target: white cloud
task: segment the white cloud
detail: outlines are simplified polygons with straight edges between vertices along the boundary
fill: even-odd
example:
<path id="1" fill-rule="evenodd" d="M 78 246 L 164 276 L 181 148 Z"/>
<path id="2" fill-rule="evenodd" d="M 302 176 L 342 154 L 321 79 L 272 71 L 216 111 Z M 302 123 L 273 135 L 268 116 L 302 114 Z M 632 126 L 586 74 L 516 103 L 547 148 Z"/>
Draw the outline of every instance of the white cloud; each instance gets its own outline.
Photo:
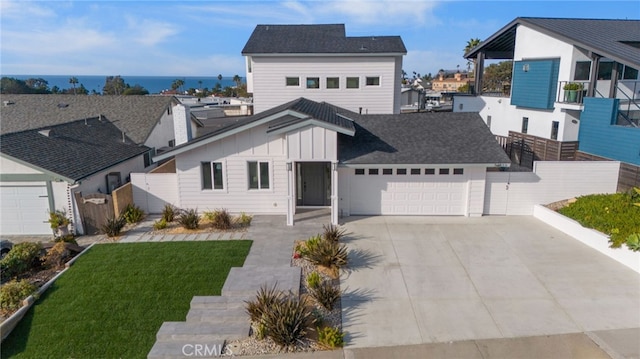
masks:
<path id="1" fill-rule="evenodd" d="M 309 8 L 311 13 L 322 15 L 325 19 L 329 16 L 335 18 L 336 15 L 345 17 L 347 23 L 384 26 L 395 26 L 400 25 L 412 27 L 417 27 L 428 26 L 438 22 L 437 18 L 433 15 L 432 11 L 438 3 L 434 1 L 402 0 L 349 0 L 345 1 L 335 1 L 313 2 L 305 3 Z"/>
<path id="2" fill-rule="evenodd" d="M 36 56 L 46 60 L 47 57 L 68 54 L 73 54 L 80 55 L 85 52 L 100 50 L 110 47 L 117 41 L 112 34 L 100 32 L 91 28 L 71 26 L 64 26 L 66 27 L 55 28 L 47 30 L 34 30 L 30 32 L 18 31 L 3 31 L 2 36 L 3 52 L 7 51 L 22 56 Z"/>
<path id="3" fill-rule="evenodd" d="M 128 35 L 130 39 L 137 43 L 147 46 L 153 46 L 166 40 L 179 32 L 178 28 L 174 25 L 167 22 L 156 21 L 148 19 L 138 19 L 128 15 L 126 18 L 128 26 Z"/>
<path id="4" fill-rule="evenodd" d="M 3 18 L 31 19 L 36 18 L 47 18 L 56 16 L 55 12 L 51 9 L 41 5 L 42 3 L 38 2 L 26 1 L 0 0 L 0 13 Z"/>

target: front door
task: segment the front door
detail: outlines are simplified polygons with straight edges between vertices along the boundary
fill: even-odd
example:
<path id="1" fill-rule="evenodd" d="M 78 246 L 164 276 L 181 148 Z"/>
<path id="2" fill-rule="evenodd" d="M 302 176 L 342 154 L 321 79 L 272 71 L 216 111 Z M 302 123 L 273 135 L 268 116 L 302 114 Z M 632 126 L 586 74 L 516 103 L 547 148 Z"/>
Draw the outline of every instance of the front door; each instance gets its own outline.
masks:
<path id="1" fill-rule="evenodd" d="M 303 206 L 326 206 L 330 204 L 330 163 L 322 162 L 297 163 L 298 177 L 298 196 L 297 204 Z"/>

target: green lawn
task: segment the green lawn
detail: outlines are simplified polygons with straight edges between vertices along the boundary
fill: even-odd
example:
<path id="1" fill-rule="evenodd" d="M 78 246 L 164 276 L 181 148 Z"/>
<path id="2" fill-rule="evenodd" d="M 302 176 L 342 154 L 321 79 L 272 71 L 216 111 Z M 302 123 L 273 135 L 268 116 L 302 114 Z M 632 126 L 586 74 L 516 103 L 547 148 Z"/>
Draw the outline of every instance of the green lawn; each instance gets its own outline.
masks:
<path id="1" fill-rule="evenodd" d="M 196 295 L 219 295 L 231 267 L 242 266 L 251 246 L 252 241 L 212 241 L 208 242 L 183 242 L 108 244 L 97 245 L 84 255 L 62 276 L 47 291 L 2 344 L 2 358 L 145 358 L 155 341 L 156 332 L 164 321 L 184 321 L 192 298 Z"/>

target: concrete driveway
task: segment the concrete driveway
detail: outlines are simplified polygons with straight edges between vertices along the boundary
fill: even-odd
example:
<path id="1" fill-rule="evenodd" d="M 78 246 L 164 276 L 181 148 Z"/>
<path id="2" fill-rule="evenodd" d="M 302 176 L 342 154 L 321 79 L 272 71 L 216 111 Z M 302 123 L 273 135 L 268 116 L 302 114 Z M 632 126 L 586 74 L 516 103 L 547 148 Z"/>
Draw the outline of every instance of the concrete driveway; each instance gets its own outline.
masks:
<path id="1" fill-rule="evenodd" d="M 640 327 L 640 275 L 537 220 L 527 216 L 470 218 L 447 217 L 353 217 L 346 219 L 345 225 L 349 234 L 345 241 L 351 250 L 349 270 L 341 277 L 342 288 L 345 292 L 342 301 L 344 330 L 348 332 L 348 347 L 357 348 L 457 341 L 475 339 L 524 337 L 567 333 L 607 331 Z"/>

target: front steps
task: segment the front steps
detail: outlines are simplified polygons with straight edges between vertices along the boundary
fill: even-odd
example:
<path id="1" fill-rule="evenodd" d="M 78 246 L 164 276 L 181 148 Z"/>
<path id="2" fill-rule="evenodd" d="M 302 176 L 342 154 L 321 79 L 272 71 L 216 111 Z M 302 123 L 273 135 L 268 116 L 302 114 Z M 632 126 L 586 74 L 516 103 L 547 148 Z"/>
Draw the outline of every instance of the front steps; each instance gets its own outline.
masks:
<path id="1" fill-rule="evenodd" d="M 221 356 L 226 341 L 231 340 L 241 339 L 249 336 L 250 328 L 249 316 L 245 311 L 245 301 L 253 299 L 260 287 L 265 285 L 270 288 L 277 283 L 277 288 L 284 291 L 290 291 L 297 296 L 299 292 L 301 269 L 297 267 L 283 266 L 248 266 L 240 268 L 232 268 L 223 287 L 221 296 L 199 296 L 193 297 L 185 322 L 164 322 L 156 336 L 156 342 L 148 355 L 149 359 L 183 358 L 187 356 L 196 356 L 200 358 L 215 358 Z"/>

